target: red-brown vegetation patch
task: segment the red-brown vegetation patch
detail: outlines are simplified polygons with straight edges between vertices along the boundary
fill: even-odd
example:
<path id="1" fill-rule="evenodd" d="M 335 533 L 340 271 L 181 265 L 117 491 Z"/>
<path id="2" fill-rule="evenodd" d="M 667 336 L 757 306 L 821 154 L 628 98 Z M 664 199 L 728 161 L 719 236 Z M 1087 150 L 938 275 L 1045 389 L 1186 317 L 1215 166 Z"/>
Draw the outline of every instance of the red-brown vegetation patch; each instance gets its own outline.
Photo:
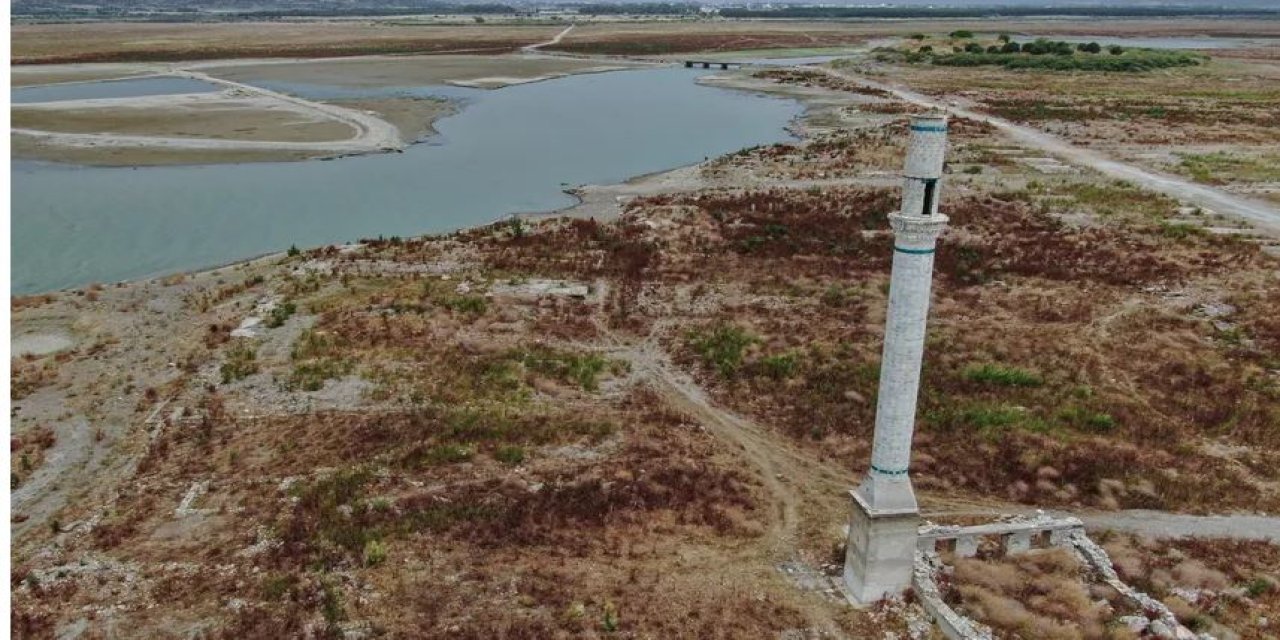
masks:
<path id="1" fill-rule="evenodd" d="M 1195 631 L 1220 637 L 1229 636 L 1252 640 L 1270 637 L 1271 633 L 1266 621 L 1280 611 L 1280 547 L 1268 541 L 1198 537 L 1154 540 L 1134 535 L 1108 532 L 1101 537 L 1120 578 L 1163 601 L 1183 624 Z"/>

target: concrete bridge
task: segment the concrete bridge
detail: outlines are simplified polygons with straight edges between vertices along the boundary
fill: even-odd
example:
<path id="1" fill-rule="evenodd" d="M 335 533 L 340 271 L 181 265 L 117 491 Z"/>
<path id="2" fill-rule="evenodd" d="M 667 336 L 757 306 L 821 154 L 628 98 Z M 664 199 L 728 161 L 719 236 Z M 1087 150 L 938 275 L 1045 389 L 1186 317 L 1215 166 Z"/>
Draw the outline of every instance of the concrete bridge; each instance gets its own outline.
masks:
<path id="1" fill-rule="evenodd" d="M 732 67 L 742 67 L 747 65 L 747 63 L 730 61 L 717 61 L 695 60 L 683 60 L 684 68 L 693 68 L 700 65 L 704 69 L 709 69 L 717 65 L 721 70 L 726 70 Z"/>

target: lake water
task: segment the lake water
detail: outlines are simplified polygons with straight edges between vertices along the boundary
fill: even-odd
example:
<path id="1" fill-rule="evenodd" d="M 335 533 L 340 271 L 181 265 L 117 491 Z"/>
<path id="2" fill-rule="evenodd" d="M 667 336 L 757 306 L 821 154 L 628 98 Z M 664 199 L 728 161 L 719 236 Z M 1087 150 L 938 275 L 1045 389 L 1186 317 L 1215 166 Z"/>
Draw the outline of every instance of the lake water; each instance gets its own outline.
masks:
<path id="1" fill-rule="evenodd" d="M 32 86 L 11 89 L 11 102 L 15 104 L 69 100 L 134 97 L 190 93 L 200 93 L 218 90 L 219 86 L 208 82 L 188 78 L 166 77 L 144 78 L 89 82 L 79 82 L 39 86 Z"/>
<path id="2" fill-rule="evenodd" d="M 793 101 L 697 85 L 694 80 L 706 71 L 667 68 L 580 75 L 486 92 L 465 90 L 467 108 L 436 123 L 439 135 L 400 154 L 386 154 L 322 161 L 141 168 L 95 168 L 17 161 L 12 166 L 12 293 L 19 294 L 145 277 L 212 266 L 270 252 L 371 237 L 442 232 L 493 221 L 511 213 L 553 210 L 574 203 L 561 189 L 571 185 L 618 182 L 630 177 L 689 164 L 745 147 L 791 139 L 783 127 L 803 109 Z M 451 88 L 441 90 L 456 97 L 463 94 Z"/>

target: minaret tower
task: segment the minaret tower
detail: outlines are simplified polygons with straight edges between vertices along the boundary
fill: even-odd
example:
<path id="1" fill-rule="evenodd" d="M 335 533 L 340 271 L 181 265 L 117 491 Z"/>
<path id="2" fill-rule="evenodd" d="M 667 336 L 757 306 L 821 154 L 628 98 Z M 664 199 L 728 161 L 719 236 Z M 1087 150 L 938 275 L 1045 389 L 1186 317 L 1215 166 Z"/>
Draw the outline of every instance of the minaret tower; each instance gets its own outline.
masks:
<path id="1" fill-rule="evenodd" d="M 895 236 L 887 319 L 881 369 L 871 465 L 860 487 L 851 492 L 854 504 L 848 537 L 844 575 L 848 595 L 862 605 L 903 592 L 911 583 L 919 514 L 908 471 L 930 295 L 936 239 L 946 226 L 949 218 L 937 212 L 946 141 L 947 123 L 944 115 L 922 115 L 911 118 L 909 146 L 906 157 L 901 211 L 888 217 Z"/>

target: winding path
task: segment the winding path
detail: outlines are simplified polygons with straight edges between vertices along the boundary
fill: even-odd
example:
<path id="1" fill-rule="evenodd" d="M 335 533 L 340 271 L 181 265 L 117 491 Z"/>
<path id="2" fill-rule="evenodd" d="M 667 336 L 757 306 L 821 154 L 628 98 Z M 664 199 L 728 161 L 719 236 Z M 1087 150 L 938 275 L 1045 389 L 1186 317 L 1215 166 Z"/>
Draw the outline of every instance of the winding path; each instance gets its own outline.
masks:
<path id="1" fill-rule="evenodd" d="M 1235 195 L 1169 175 L 1148 170 L 1115 160 L 1101 153 L 1075 146 L 1057 137 L 1036 129 L 956 105 L 909 90 L 829 68 L 818 69 L 841 79 L 888 92 L 900 99 L 921 106 L 988 123 L 1007 134 L 1019 142 L 1054 155 L 1072 164 L 1089 168 L 1111 177 L 1129 181 L 1179 200 L 1223 214 L 1231 215 L 1250 221 L 1259 230 L 1274 236 L 1280 236 L 1280 209 L 1265 202 Z"/>
<path id="2" fill-rule="evenodd" d="M 543 42 L 528 45 L 521 47 L 521 51 L 525 53 L 536 53 L 544 47 L 556 45 L 569 33 L 575 28 L 576 24 L 571 24 L 558 33 L 551 39 Z"/>

